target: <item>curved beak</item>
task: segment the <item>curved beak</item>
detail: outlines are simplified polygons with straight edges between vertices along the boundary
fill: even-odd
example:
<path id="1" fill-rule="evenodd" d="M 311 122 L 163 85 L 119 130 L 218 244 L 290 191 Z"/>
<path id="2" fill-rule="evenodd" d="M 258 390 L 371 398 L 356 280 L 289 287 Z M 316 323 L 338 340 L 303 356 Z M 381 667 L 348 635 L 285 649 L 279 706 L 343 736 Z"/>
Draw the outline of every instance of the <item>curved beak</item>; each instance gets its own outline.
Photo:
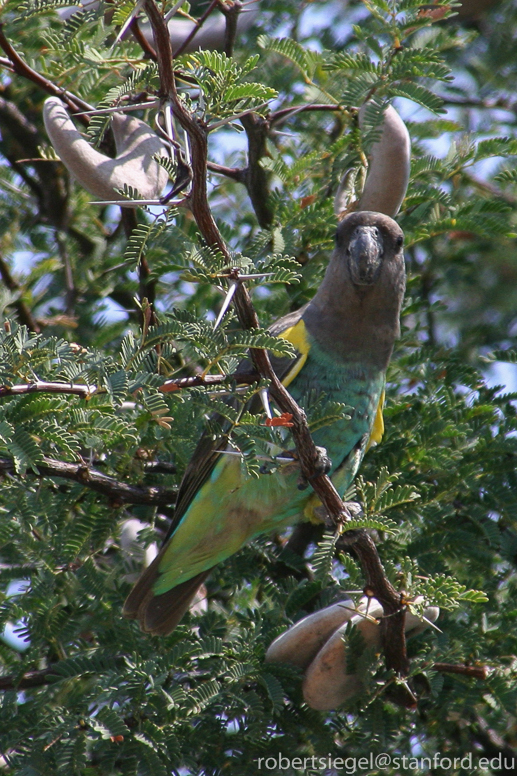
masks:
<path id="1" fill-rule="evenodd" d="M 353 282 L 358 285 L 371 285 L 375 283 L 379 274 L 384 252 L 384 247 L 381 235 L 376 226 L 358 226 L 353 233 L 349 245 L 349 264 L 350 274 Z"/>

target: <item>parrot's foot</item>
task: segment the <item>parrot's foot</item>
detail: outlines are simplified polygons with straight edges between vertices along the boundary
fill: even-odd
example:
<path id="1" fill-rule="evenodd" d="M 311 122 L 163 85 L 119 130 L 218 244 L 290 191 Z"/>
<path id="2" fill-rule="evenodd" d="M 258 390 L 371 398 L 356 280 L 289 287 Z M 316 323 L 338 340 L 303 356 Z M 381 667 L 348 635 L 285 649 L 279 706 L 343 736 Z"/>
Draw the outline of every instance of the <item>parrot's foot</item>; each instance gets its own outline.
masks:
<path id="1" fill-rule="evenodd" d="M 349 520 L 356 520 L 361 518 L 363 514 L 362 506 L 356 502 L 348 501 L 350 502 L 343 502 L 343 510 L 340 519 L 342 527 L 346 527 L 346 522 Z M 320 504 L 320 505 L 313 508 L 313 512 L 315 519 L 325 524 L 329 530 L 335 530 L 336 526 L 335 522 L 329 516 L 324 506 Z"/>
<path id="2" fill-rule="evenodd" d="M 344 512 L 347 519 L 351 520 L 355 520 L 360 519 L 363 515 L 363 511 L 361 505 L 357 502 L 349 501 L 347 502 L 343 502 Z"/>
<path id="3" fill-rule="evenodd" d="M 314 468 L 314 473 L 307 479 L 302 473 L 300 475 L 297 486 L 299 490 L 304 490 L 310 485 L 312 480 L 322 475 L 328 474 L 332 468 L 332 462 L 327 453 L 326 449 L 322 447 L 316 447 L 317 457 Z"/>

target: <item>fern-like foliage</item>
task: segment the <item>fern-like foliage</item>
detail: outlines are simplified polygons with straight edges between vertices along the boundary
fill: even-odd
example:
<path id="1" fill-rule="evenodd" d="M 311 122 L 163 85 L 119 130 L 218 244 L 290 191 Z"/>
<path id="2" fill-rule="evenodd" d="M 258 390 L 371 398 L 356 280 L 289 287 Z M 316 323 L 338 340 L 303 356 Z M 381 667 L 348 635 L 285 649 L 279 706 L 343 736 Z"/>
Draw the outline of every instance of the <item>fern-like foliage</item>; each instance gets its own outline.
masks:
<path id="1" fill-rule="evenodd" d="M 194 189 L 178 210 L 160 206 L 127 210 L 95 204 L 79 186 L 70 187 L 65 169 L 49 150 L 40 110 L 46 92 L 74 95 L 99 108 L 146 104 L 135 113 L 151 126 L 166 107 L 147 17 L 140 7 L 136 25 L 148 41 L 144 51 L 131 31 L 116 39 L 137 5 L 132 1 L 89 4 L 63 15 L 64 0 L 2 1 L 2 31 L 20 57 L 40 78 L 2 56 L 0 211 L 0 737 L 1 767 L 14 776 L 257 774 L 280 755 L 359 758 L 371 753 L 449 752 L 493 757 L 494 740 L 503 752 L 513 747 L 517 695 L 515 606 L 517 535 L 515 340 L 516 276 L 514 254 L 517 188 L 514 122 L 516 8 L 504 0 L 473 23 L 463 21 L 468 3 L 368 0 L 364 4 L 261 2 L 256 26 L 235 36 L 233 56 L 207 50 L 182 55 L 172 62 L 178 97 L 209 146 L 208 196 L 214 220 L 229 248 L 230 261 L 204 242 L 195 221 L 201 189 Z M 407 287 L 401 327 L 387 378 L 383 442 L 368 450 L 347 501 L 357 502 L 343 530 L 369 530 L 389 580 L 415 615 L 432 604 L 442 609 L 436 625 L 407 640 L 411 683 L 419 695 L 417 714 L 386 699 L 400 681 L 386 668 L 378 647 L 368 649 L 357 627 L 346 630 L 342 654 L 362 687 L 346 706 L 328 713 L 311 710 L 303 699 L 303 671 L 293 665 L 263 662 L 270 643 L 302 618 L 346 598 L 360 600 L 367 580 L 356 557 L 337 550 L 334 532 L 308 523 L 256 538 L 212 571 L 195 606 L 169 637 L 150 637 L 120 613 L 145 551 L 162 540 L 174 516 L 174 496 L 200 438 L 218 440 L 239 459 L 242 476 L 268 483 L 285 472 L 285 453 L 294 448 L 288 430 L 268 427 L 258 393 L 268 381 L 242 386 L 232 377 L 251 348 L 265 348 L 287 359 L 294 350 L 267 330 L 272 321 L 307 304 L 320 285 L 333 247 L 333 198 L 341 183 L 350 207 L 360 197 L 388 103 L 401 113 L 413 140 L 409 190 L 397 218 L 406 235 Z M 237 273 L 250 290 L 261 328 L 243 332 L 232 308 L 213 326 Z M 356 411 L 313 392 L 302 400 L 312 432 L 343 422 Z M 148 493 L 167 489 L 167 505 L 135 503 L 105 489 L 114 482 Z M 193 148 L 175 111 L 167 122 L 173 145 L 190 164 Z M 89 120 L 89 138 L 111 156 L 106 114 Z M 163 392 L 164 380 L 207 375 L 223 382 Z M 141 521 L 135 553 L 124 544 L 128 518 Z M 207 9 L 183 3 L 177 19 L 195 18 Z M 463 675 L 442 673 L 435 667 L 448 663 L 463 669 Z M 140 199 L 130 180 L 120 198 Z M 484 680 L 471 676 L 484 665 L 495 668 Z M 159 159 L 174 180 L 175 161 Z M 177 5 L 173 1 L 155 5 L 166 14 Z"/>

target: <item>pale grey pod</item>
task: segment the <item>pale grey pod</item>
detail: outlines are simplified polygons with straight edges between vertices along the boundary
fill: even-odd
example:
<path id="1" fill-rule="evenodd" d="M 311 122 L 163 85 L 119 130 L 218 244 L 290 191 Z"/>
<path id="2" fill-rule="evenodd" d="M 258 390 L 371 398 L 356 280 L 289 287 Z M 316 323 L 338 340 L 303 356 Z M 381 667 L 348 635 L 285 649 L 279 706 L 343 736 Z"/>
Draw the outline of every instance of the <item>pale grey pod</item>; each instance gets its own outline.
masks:
<path id="1" fill-rule="evenodd" d="M 62 101 L 55 97 L 50 97 L 44 102 L 43 117 L 48 136 L 55 150 L 69 171 L 86 190 L 102 200 L 119 200 L 123 198 L 116 189 L 123 189 L 125 184 L 137 189 L 145 200 L 155 200 L 159 197 L 168 180 L 167 172 L 153 159 L 153 155 L 163 153 L 163 144 L 151 128 L 141 120 L 129 114 L 121 113 L 113 113 L 112 126 L 118 155 L 113 159 L 99 152 L 90 145 L 76 128 L 68 114 Z M 126 207 L 135 207 L 129 200 Z"/>
<path id="2" fill-rule="evenodd" d="M 219 50 L 224 48 L 226 24 L 225 16 L 221 13 L 215 13 L 210 16 L 182 52 L 189 53 L 200 49 Z M 168 23 L 168 27 L 171 41 L 172 51 L 177 51 L 195 27 L 195 23 L 187 19 L 179 17 L 173 17 Z M 237 25 L 237 35 L 241 34 L 249 29 L 253 24 L 258 16 L 258 10 L 245 10 L 239 14 Z M 74 13 L 85 9 L 78 6 L 72 6 L 62 9 L 56 9 L 60 17 L 66 22 Z M 140 26 L 142 32 L 150 44 L 154 45 L 153 33 L 149 24 L 144 22 Z M 98 2 L 92 2 L 87 5 L 88 9 L 97 7 Z M 127 32 L 123 37 L 127 37 Z"/>
<path id="3" fill-rule="evenodd" d="M 352 619 L 356 611 L 353 601 L 346 599 L 305 617 L 274 640 L 267 650 L 265 658 L 266 662 L 276 662 L 289 663 L 305 670 L 328 639 L 337 628 Z"/>
<path id="4" fill-rule="evenodd" d="M 182 52 L 188 53 L 202 49 L 211 50 L 219 50 L 224 49 L 226 24 L 226 17 L 220 13 L 215 13 L 210 16 Z M 179 49 L 182 44 L 194 29 L 195 24 L 187 19 L 173 18 L 167 23 L 173 52 Z M 258 16 L 258 11 L 245 11 L 238 15 L 236 35 L 242 34 L 252 26 Z M 150 26 L 146 24 L 141 26 L 143 34 L 153 46 L 153 35 Z"/>
<path id="5" fill-rule="evenodd" d="M 405 196 L 409 180 L 411 147 L 409 134 L 406 126 L 393 106 L 389 106 L 385 109 L 381 138 L 371 148 L 368 173 L 362 194 L 356 210 L 371 210 L 395 217 L 399 210 Z M 364 104 L 359 113 L 359 124 L 361 125 L 366 107 Z"/>
<path id="6" fill-rule="evenodd" d="M 405 125 L 397 112 L 391 105 L 385 109 L 380 140 L 373 145 L 370 154 L 368 172 L 361 197 L 352 209 L 356 210 L 380 212 L 391 217 L 396 217 L 406 193 L 409 179 L 411 150 L 409 134 Z M 334 213 L 339 216 L 352 205 L 348 200 L 350 193 L 349 178 L 353 171 L 346 170 L 334 199 Z M 362 125 L 366 105 L 363 105 L 359 113 L 359 124 Z"/>
<path id="7" fill-rule="evenodd" d="M 347 673 L 346 649 L 343 639 L 347 625 L 345 624 L 336 631 L 321 649 L 306 671 L 303 683 L 303 693 L 306 703 L 312 708 L 323 711 L 336 709 L 361 690 L 362 684 L 360 675 Z M 360 630 L 367 647 L 380 649 L 381 641 L 380 625 L 365 618 L 358 614 L 350 622 Z M 427 623 L 408 612 L 406 616 L 405 631 L 413 635 L 427 627 Z M 374 618 L 382 617 L 383 608 L 376 599 L 372 599 L 367 613 Z M 437 619 L 440 610 L 436 607 L 428 607 L 423 615 L 432 622 Z M 422 599 L 418 597 L 414 603 L 420 603 Z"/>

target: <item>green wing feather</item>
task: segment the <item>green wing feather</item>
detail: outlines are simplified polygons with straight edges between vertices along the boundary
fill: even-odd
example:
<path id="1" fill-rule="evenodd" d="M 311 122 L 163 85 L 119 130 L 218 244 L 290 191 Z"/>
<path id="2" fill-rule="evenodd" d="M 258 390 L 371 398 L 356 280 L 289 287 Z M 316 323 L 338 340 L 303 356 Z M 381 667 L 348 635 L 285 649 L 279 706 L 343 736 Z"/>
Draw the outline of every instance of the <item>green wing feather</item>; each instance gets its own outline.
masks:
<path id="1" fill-rule="evenodd" d="M 273 476 L 265 475 L 256 480 L 243 478 L 239 459 L 222 455 L 229 437 L 223 431 L 220 436 L 204 433 L 186 470 L 179 490 L 175 516 L 160 553 L 138 581 L 127 599 L 124 609 L 126 616 L 139 618 L 143 630 L 164 634 L 173 629 L 188 608 L 198 588 L 214 566 L 235 552 L 254 536 L 280 528 L 304 516 L 310 518 L 317 503 L 311 491 L 299 491 L 296 486 L 299 472 L 296 466 L 287 466 Z M 330 398 L 353 405 L 356 409 L 352 420 L 344 418 L 316 432 L 315 443 L 327 448 L 334 463 L 335 480 L 342 494 L 354 477 L 367 445 L 384 382 L 384 375 L 380 374 L 373 378 L 354 366 L 336 364 L 318 347 L 311 344 L 302 318 L 303 309 L 278 321 L 270 330 L 277 336 L 284 336 L 300 350 L 297 359 L 273 358 L 272 363 L 278 378 L 290 384 L 290 390 L 297 402 L 314 389 L 330 394 Z M 250 362 L 242 362 L 240 374 L 251 370 Z M 252 407 L 250 411 L 259 411 L 260 406 Z"/>
<path id="2" fill-rule="evenodd" d="M 224 450 L 228 442 L 228 435 L 222 433 L 219 437 L 204 431 L 183 476 L 178 492 L 174 516 L 164 541 L 168 540 L 178 526 L 194 498 L 212 473 L 221 456 L 220 450 Z M 271 363 L 277 377 L 282 381 L 299 363 L 303 358 L 303 354 L 299 354 L 295 358 L 270 356 Z M 304 308 L 294 313 L 290 313 L 277 321 L 269 330 L 274 336 L 280 336 L 282 332 L 294 326 L 300 321 Z M 238 384 L 239 375 L 244 376 L 255 372 L 251 360 L 245 359 L 239 365 L 236 371 L 236 380 Z M 258 413 L 262 407 L 257 396 L 245 409 L 251 412 Z M 221 427 L 225 427 L 221 416 L 214 416 L 212 420 L 220 422 Z"/>

